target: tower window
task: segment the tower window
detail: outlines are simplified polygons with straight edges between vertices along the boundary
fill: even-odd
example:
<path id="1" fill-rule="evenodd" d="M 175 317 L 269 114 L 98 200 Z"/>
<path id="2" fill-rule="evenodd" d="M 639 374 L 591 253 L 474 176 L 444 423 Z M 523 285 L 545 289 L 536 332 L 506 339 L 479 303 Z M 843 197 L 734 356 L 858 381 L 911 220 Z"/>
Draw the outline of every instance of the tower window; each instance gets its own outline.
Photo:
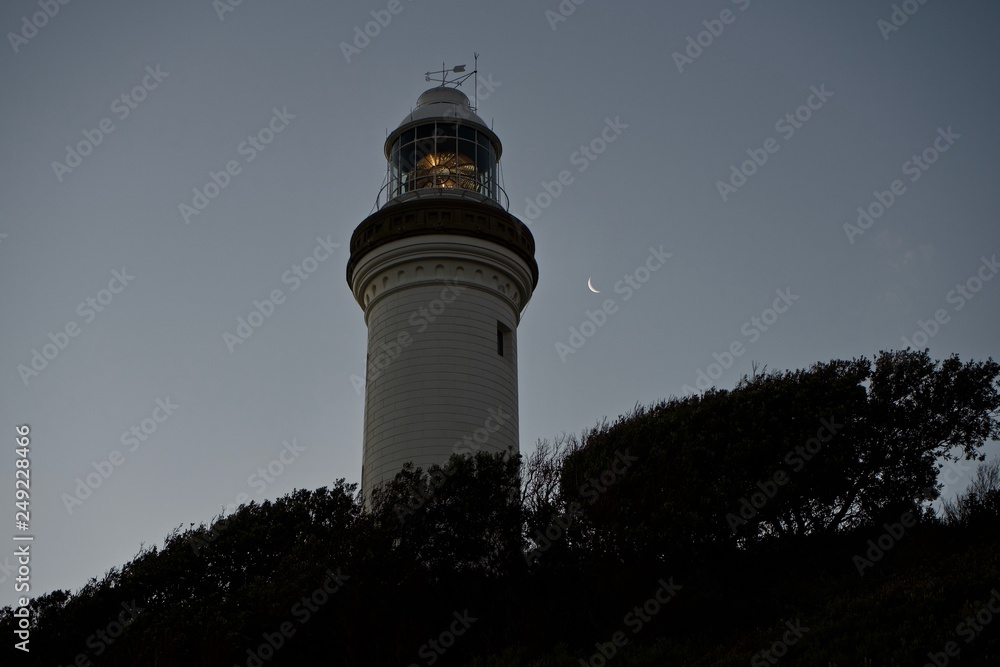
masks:
<path id="1" fill-rule="evenodd" d="M 509 357 L 510 353 L 511 337 L 511 330 L 504 324 L 498 321 L 497 324 L 497 354 L 502 357 Z"/>

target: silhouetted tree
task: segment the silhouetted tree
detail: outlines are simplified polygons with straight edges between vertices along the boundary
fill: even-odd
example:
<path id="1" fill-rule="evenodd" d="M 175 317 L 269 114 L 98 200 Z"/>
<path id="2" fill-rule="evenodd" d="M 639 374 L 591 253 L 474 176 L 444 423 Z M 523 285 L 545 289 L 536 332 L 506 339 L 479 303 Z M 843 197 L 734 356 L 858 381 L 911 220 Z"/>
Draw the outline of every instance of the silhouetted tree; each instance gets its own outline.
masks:
<path id="1" fill-rule="evenodd" d="M 995 528 L 1000 516 L 1000 460 L 993 460 L 978 467 L 975 477 L 968 488 L 954 500 L 945 501 L 942 508 L 944 521 L 950 525 L 988 529 Z"/>
<path id="2" fill-rule="evenodd" d="M 169 533 L 162 546 L 142 547 L 131 561 L 89 581 L 75 593 L 56 591 L 31 600 L 32 653 L 25 655 L 7 645 L 2 664 L 51 665 L 67 664 L 131 665 L 401 665 L 420 664 L 485 666 L 578 664 L 624 628 L 631 633 L 615 664 L 743 665 L 782 632 L 789 617 L 809 618 L 809 637 L 781 660 L 788 667 L 832 664 L 917 664 L 954 637 L 956 627 L 995 587 L 1000 513 L 1000 462 L 981 467 L 968 491 L 944 506 L 945 521 L 923 521 L 889 544 L 891 555 L 873 558 L 867 578 L 858 576 L 854 556 L 870 549 L 866 540 L 904 511 L 921 511 L 936 494 L 940 458 L 980 458 L 983 442 L 1000 437 L 1000 365 L 987 362 L 931 361 L 925 352 L 904 351 L 781 373 L 752 372 L 732 388 L 645 406 L 582 433 L 541 442 L 525 463 L 508 453 L 463 455 L 425 471 L 409 466 L 363 502 L 356 486 L 344 483 L 241 506 L 234 513 Z M 667 578 L 684 587 L 632 637 L 632 625 Z M 1000 635 L 985 633 L 962 651 L 963 664 L 988 664 L 1000 648 Z M 477 619 L 442 652 L 437 640 L 460 618 Z M 264 658 L 260 647 L 285 623 L 295 630 Z M 108 642 L 98 638 L 128 608 L 140 609 Z M 0 633 L 11 638 L 18 621 L 9 606 L 0 610 Z"/>
<path id="3" fill-rule="evenodd" d="M 613 558 L 685 556 L 781 536 L 831 534 L 871 525 L 907 509 L 916 510 L 938 495 L 936 460 L 942 457 L 978 458 L 984 441 L 1000 437 L 1000 366 L 994 362 L 931 361 L 926 352 L 882 352 L 872 365 L 868 360 L 832 361 L 803 370 L 747 376 L 731 391 L 713 389 L 695 397 L 675 398 L 621 417 L 613 426 L 602 425 L 588 434 L 581 448 L 567 456 L 561 475 L 562 506 L 579 505 L 584 510 L 570 538 L 580 540 L 588 552 Z M 611 474 L 615 459 L 627 451 L 637 462 L 622 475 Z"/>

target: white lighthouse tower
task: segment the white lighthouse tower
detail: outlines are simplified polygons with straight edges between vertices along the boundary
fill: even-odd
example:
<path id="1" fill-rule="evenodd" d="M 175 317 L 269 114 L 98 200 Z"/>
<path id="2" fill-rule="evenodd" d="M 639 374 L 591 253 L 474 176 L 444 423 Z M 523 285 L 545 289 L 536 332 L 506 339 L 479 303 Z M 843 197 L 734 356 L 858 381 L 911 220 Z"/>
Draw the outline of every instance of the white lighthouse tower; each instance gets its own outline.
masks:
<path id="1" fill-rule="evenodd" d="M 532 235 L 526 225 L 508 212 L 508 200 L 499 183 L 500 139 L 476 113 L 467 96 L 442 78 L 442 84 L 421 94 L 414 109 L 386 139 L 387 177 L 374 211 L 353 231 L 346 279 L 364 313 L 368 330 L 362 487 L 366 499 L 377 485 L 392 479 L 408 461 L 421 468 L 445 463 L 453 453 L 518 451 L 517 325 L 539 279 Z"/>

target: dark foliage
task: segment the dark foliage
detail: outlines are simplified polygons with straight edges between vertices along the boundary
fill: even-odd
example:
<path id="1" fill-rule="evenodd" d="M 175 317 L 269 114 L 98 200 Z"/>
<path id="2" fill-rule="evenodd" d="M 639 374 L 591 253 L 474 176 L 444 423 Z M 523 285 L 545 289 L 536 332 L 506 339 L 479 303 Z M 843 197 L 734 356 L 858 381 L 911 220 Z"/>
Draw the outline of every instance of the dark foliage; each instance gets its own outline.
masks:
<path id="1" fill-rule="evenodd" d="M 964 494 L 945 504 L 940 520 L 930 509 L 939 492 L 938 466 L 948 458 L 980 459 L 983 442 L 1000 437 L 1000 365 L 987 362 L 932 361 L 923 353 L 909 351 L 815 365 L 808 370 L 747 376 L 733 389 L 665 401 L 574 436 L 542 443 L 528 459 L 480 453 L 425 471 L 408 467 L 367 500 L 346 482 L 240 507 L 233 514 L 168 534 L 162 547 L 147 548 L 74 593 L 56 591 L 31 600 L 31 653 L 16 652 L 8 638 L 4 664 L 144 666 L 400 665 L 553 666 L 603 663 L 599 653 L 614 651 L 608 665 L 771 665 L 764 655 L 795 626 L 801 635 L 782 649 L 781 665 L 919 665 L 955 641 L 962 665 L 995 664 L 1000 654 L 1000 622 L 968 626 L 966 620 L 1000 601 L 1000 464 L 985 464 Z M 11 608 L 0 609 L 0 630 L 10 639 L 17 624 Z"/>

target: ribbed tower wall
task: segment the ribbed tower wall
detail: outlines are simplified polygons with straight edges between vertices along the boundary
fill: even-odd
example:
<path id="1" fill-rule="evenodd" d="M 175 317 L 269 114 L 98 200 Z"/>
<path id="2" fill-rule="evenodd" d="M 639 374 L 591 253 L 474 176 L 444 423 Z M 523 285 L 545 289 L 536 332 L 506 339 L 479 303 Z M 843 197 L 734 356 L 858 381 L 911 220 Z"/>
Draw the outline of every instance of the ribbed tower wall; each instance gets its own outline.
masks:
<path id="1" fill-rule="evenodd" d="M 362 488 L 367 498 L 374 487 L 393 478 L 408 460 L 425 469 L 433 464 L 444 464 L 453 453 L 518 451 L 517 325 L 537 280 L 533 241 L 524 224 L 495 205 L 443 198 L 404 203 L 384 208 L 360 225 L 352 238 L 348 280 L 364 312 L 368 331 Z"/>

